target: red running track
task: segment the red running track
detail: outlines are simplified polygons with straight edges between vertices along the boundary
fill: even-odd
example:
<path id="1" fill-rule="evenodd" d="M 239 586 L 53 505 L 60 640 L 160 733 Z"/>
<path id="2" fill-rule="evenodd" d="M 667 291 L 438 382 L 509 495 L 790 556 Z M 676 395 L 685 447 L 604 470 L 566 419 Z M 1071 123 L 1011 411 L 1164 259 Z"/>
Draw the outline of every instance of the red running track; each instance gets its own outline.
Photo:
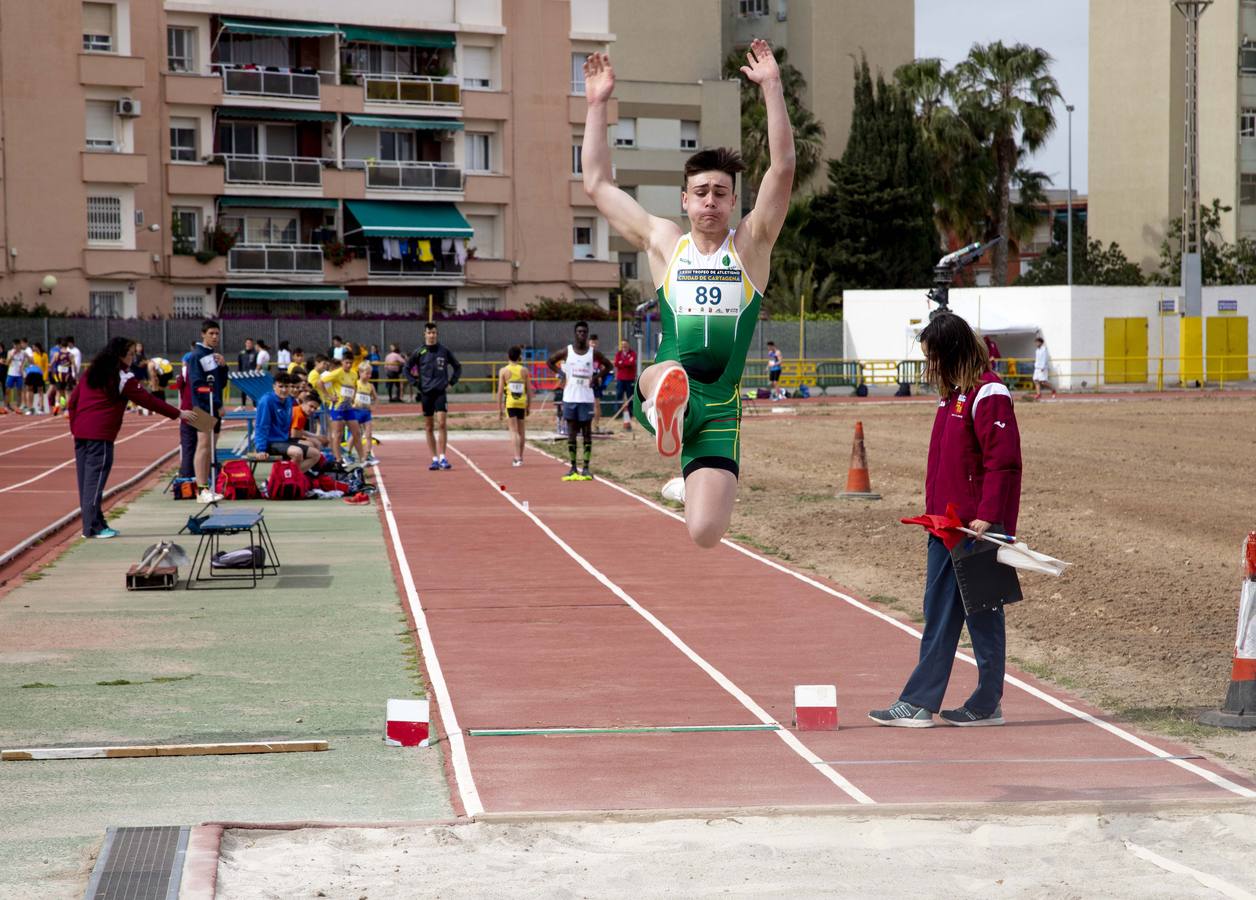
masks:
<path id="1" fill-rule="evenodd" d="M 45 532 L 68 515 L 76 514 L 79 507 L 73 445 L 67 420 L 63 417 L 28 417 L 11 414 L 0 417 L 0 500 L 10 512 L 0 519 L 0 565 L 15 556 L 32 537 Z M 153 468 L 178 445 L 177 424 L 163 417 L 128 414 L 115 446 L 115 460 L 108 486 L 115 487 Z"/>
<path id="2" fill-rule="evenodd" d="M 694 548 L 679 517 L 608 483 L 563 483 L 565 464 L 533 451 L 522 469 L 512 469 L 506 441 L 454 440 L 451 472 L 431 472 L 417 466 L 403 439 L 380 446 L 383 505 L 448 743 L 452 793 L 465 814 L 539 811 L 939 802 L 1197 800 L 1256 797 L 1252 782 L 1178 745 L 1137 736 L 1108 722 L 1100 711 L 1012 669 L 1002 707 L 1010 724 L 1001 728 L 888 729 L 870 723 L 866 710 L 893 702 L 918 653 L 918 631 L 837 588 L 729 543 L 707 551 Z M 760 724 L 781 723 L 782 731 L 492 737 L 468 735 L 470 729 Z M 796 733 L 790 728 L 794 684 L 838 684 L 841 731 Z M 975 667 L 960 654 L 947 703 L 959 706 L 975 684 Z"/>

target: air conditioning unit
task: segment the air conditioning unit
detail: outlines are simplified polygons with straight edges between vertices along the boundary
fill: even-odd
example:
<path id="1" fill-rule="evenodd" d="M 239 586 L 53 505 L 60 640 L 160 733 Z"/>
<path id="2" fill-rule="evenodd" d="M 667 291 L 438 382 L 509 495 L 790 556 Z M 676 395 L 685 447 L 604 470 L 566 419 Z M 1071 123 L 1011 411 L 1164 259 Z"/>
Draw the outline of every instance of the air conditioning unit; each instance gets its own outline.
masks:
<path id="1" fill-rule="evenodd" d="M 117 100 L 116 111 L 119 116 L 128 117 L 135 117 L 141 114 L 141 102 L 129 97 L 122 97 Z"/>

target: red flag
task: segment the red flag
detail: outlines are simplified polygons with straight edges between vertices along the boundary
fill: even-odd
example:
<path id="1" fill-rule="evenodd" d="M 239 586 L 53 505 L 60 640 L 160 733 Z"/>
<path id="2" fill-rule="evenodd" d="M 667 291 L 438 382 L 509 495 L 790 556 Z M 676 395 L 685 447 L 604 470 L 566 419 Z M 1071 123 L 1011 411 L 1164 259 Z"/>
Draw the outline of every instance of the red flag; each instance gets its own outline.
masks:
<path id="1" fill-rule="evenodd" d="M 958 545 L 965 539 L 965 535 L 959 531 L 965 524 L 957 515 L 953 504 L 948 504 L 945 515 L 927 514 L 911 518 L 902 518 L 900 523 L 921 525 L 931 534 L 941 539 L 948 550 Z"/>

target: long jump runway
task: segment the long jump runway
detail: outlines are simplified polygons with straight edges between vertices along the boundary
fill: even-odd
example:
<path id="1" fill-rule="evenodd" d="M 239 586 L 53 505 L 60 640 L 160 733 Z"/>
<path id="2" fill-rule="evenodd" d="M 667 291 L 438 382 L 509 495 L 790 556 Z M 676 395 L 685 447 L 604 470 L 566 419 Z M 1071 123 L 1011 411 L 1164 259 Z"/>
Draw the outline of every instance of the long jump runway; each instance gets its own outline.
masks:
<path id="1" fill-rule="evenodd" d="M 41 535 L 75 515 L 79 507 L 74 456 L 74 444 L 66 418 L 8 416 L 0 417 L 0 501 L 9 512 L 0 520 L 0 567 L 20 552 L 33 536 Z M 114 489 L 147 472 L 178 448 L 177 425 L 164 417 L 127 415 L 115 446 L 115 460 L 108 487 Z"/>
<path id="2" fill-rule="evenodd" d="M 512 468 L 506 441 L 454 441 L 451 472 L 428 472 L 415 445 L 391 439 L 380 446 L 381 499 L 401 578 L 423 646 L 434 705 L 446 733 L 452 794 L 464 813 L 807 805 L 1059 801 L 1175 801 L 1256 798 L 1253 782 L 1181 746 L 1136 735 L 1107 721 L 1100 712 L 1023 674 L 1009 669 L 1002 728 L 897 729 L 875 726 L 865 712 L 892 702 L 918 654 L 919 632 L 832 585 L 727 542 L 705 552 L 693 546 L 678 515 L 607 482 L 563 483 L 564 464 L 533 450 L 522 468 Z M 837 684 L 841 727 L 836 733 L 793 731 L 793 685 Z M 975 666 L 961 653 L 946 703 L 959 706 L 975 684 Z M 484 736 L 475 732 L 560 728 L 616 731 Z"/>

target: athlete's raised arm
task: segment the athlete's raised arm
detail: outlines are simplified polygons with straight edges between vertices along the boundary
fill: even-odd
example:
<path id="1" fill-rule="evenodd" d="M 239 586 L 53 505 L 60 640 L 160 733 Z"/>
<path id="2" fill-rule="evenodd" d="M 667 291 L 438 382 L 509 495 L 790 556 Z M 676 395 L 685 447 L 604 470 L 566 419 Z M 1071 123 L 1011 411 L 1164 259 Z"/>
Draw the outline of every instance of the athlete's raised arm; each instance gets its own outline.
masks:
<path id="1" fill-rule="evenodd" d="M 788 210 L 795 168 L 795 152 L 792 128 L 785 102 L 779 67 L 767 41 L 756 39 L 747 51 L 747 65 L 740 68 L 743 75 L 760 86 L 766 107 L 769 156 L 770 164 L 759 186 L 754 208 L 741 225 L 748 230 L 749 243 L 745 246 L 738 242 L 738 251 L 765 266 L 760 285 L 766 280 L 766 269 L 772 247 L 780 232 Z"/>
<path id="2" fill-rule="evenodd" d="M 608 119 L 607 108 L 614 89 L 615 76 L 608 55 L 595 52 L 587 58 L 583 66 L 587 104 L 586 122 L 582 148 L 582 164 L 584 189 L 599 211 L 616 231 L 636 247 L 662 255 L 669 252 L 680 232 L 673 222 L 651 215 L 634 199 L 615 185 L 612 175 L 611 153 L 607 138 Z"/>

